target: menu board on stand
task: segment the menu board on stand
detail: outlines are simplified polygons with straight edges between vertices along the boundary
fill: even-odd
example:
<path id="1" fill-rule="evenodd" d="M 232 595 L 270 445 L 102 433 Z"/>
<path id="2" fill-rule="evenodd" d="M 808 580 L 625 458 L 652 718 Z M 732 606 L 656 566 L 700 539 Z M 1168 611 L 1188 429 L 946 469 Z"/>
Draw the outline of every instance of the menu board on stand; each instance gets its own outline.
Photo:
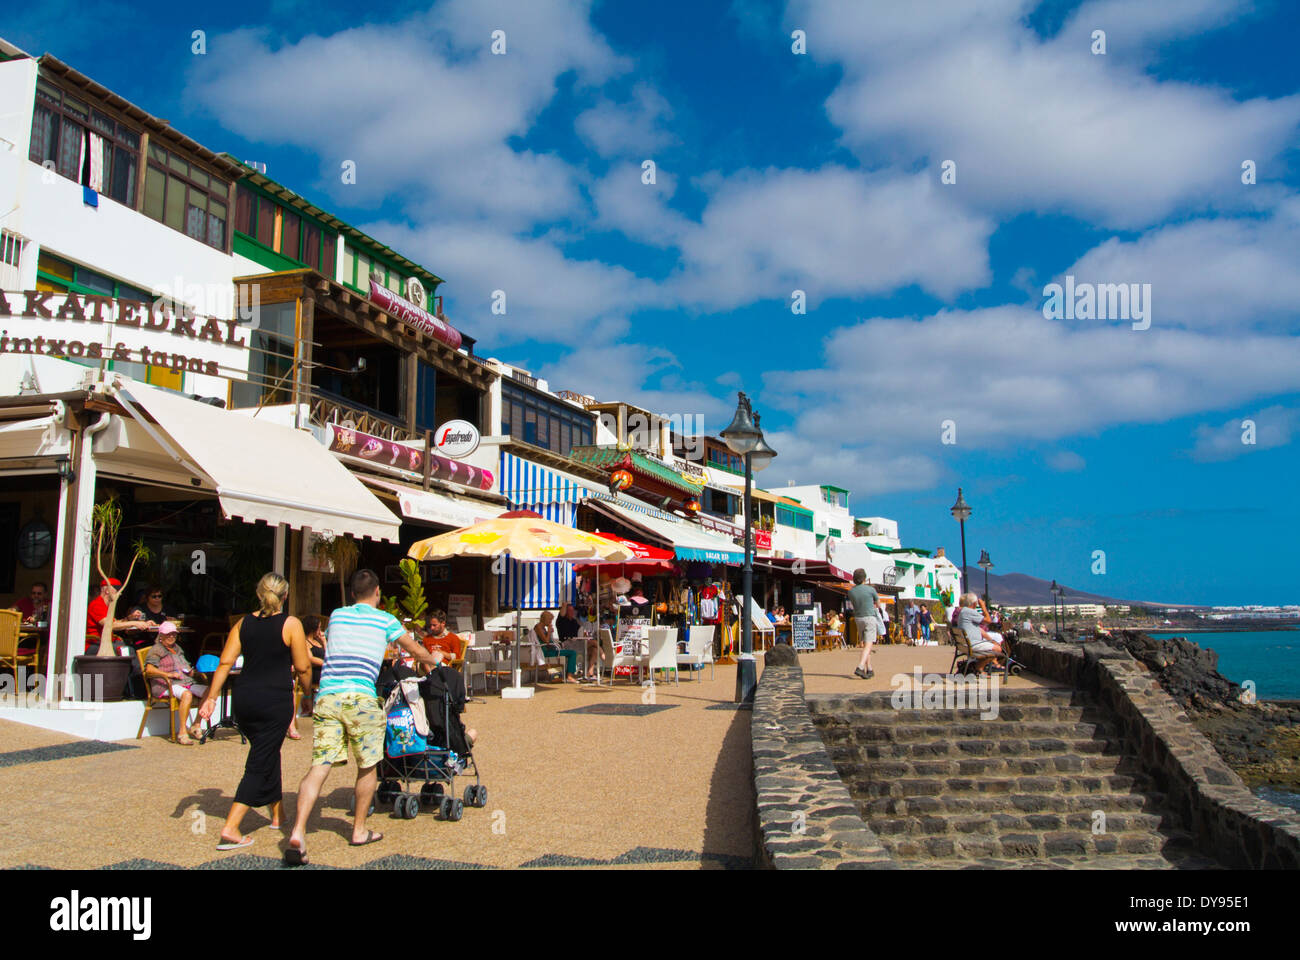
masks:
<path id="1" fill-rule="evenodd" d="M 815 638 L 815 617 L 810 612 L 806 614 L 800 613 L 791 616 L 791 644 L 797 652 L 812 652 L 816 649 Z"/>

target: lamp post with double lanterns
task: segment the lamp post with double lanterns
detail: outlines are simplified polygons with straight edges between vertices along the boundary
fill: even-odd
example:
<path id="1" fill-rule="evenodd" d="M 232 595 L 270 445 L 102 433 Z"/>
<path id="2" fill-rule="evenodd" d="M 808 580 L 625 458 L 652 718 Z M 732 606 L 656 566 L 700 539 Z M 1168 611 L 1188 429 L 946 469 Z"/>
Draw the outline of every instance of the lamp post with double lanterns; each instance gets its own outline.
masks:
<path id="1" fill-rule="evenodd" d="M 967 577 L 967 565 L 964 526 L 966 520 L 971 516 L 972 510 L 964 499 L 961 486 L 959 488 L 957 500 L 950 510 L 953 517 L 959 521 L 961 533 L 962 567 L 962 594 L 970 592 Z"/>
<path id="2" fill-rule="evenodd" d="M 977 562 L 980 567 L 984 569 L 985 580 L 984 599 L 986 607 L 991 605 L 989 593 L 988 571 L 994 565 L 989 556 L 987 550 L 982 550 L 980 558 Z"/>
<path id="3" fill-rule="evenodd" d="M 744 562 L 742 570 L 742 627 L 741 650 L 737 665 L 735 703 L 752 703 L 757 683 L 757 675 L 752 643 L 753 543 L 752 520 L 752 478 L 754 470 L 762 470 L 777 453 L 766 443 L 759 425 L 759 417 L 754 415 L 749 398 L 740 391 L 736 413 L 731 424 L 719 434 L 731 451 L 743 457 L 745 469 L 743 503 L 744 529 Z"/>

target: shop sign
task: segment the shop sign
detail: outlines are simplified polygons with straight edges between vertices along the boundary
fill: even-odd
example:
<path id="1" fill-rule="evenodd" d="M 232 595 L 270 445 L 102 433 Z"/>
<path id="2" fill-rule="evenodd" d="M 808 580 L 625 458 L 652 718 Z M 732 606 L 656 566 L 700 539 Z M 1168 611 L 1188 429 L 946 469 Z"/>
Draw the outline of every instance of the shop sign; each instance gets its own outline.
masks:
<path id="1" fill-rule="evenodd" d="M 743 529 L 734 524 L 701 513 L 696 515 L 696 519 L 702 527 L 715 531 L 733 539 L 743 536 Z"/>
<path id="2" fill-rule="evenodd" d="M 480 434 L 473 424 L 463 420 L 451 420 L 438 427 L 434 436 L 434 445 L 439 453 L 450 458 L 458 458 L 470 455 L 478 448 L 480 441 Z"/>
<path id="3" fill-rule="evenodd" d="M 431 336 L 454 349 L 458 349 L 461 345 L 462 339 L 460 333 L 440 319 L 379 284 L 371 277 L 369 297 L 370 301 L 411 328 Z"/>
<path id="4" fill-rule="evenodd" d="M 124 361 L 164 367 L 176 372 L 192 372 L 220 376 L 219 361 L 190 354 L 187 344 L 247 349 L 247 343 L 238 330 L 239 321 L 197 316 L 183 307 L 179 311 L 162 298 L 151 303 L 107 297 L 43 291 L 0 292 L 0 318 L 18 318 L 46 322 L 50 334 L 31 337 L 5 334 L 0 337 L 0 353 L 32 354 L 71 359 Z M 153 336 L 148 346 L 98 342 L 97 331 L 87 330 L 87 336 L 79 336 L 79 324 L 111 325 L 116 332 L 136 330 Z M 154 348 L 171 346 L 171 342 L 158 339 L 164 334 L 182 338 L 179 343 L 187 352 Z"/>
<path id="5" fill-rule="evenodd" d="M 330 437 L 328 447 L 331 452 L 359 459 L 388 472 L 423 476 L 424 464 L 424 450 L 404 444 L 386 440 L 354 430 L 331 424 L 329 428 Z M 434 454 L 430 454 L 430 476 L 435 479 L 453 482 L 469 487 L 486 490 L 491 488 L 495 477 L 491 471 Z"/>
<path id="6" fill-rule="evenodd" d="M 764 531 L 756 530 L 754 533 L 754 540 L 756 549 L 772 550 L 772 536 L 770 531 Z"/>

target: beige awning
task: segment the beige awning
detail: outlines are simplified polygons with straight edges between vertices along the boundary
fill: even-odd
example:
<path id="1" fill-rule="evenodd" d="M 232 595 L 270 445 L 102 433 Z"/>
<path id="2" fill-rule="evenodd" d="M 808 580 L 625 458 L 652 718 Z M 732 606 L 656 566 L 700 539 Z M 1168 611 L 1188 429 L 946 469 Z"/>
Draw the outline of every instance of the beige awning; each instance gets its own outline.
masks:
<path id="1" fill-rule="evenodd" d="M 308 432 L 207 405 L 161 389 L 135 383 L 117 389 L 116 397 L 169 456 L 192 474 L 208 481 L 216 491 L 224 516 L 296 528 L 309 527 L 315 532 L 398 542 L 400 521 Z M 135 411 L 146 413 L 157 422 L 151 425 Z"/>

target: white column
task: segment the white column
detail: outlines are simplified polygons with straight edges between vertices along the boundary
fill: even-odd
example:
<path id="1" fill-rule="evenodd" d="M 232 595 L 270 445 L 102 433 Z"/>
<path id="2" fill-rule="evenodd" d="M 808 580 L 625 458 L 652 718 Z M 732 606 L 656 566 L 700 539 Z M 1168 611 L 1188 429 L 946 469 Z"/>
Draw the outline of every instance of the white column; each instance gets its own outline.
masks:
<path id="1" fill-rule="evenodd" d="M 70 588 L 71 592 L 68 623 L 59 623 L 57 616 L 60 600 L 57 591 L 51 596 L 50 653 L 46 679 L 46 698 L 52 698 L 55 690 L 60 690 L 62 699 L 74 699 L 72 659 L 85 653 L 85 627 L 90 591 L 92 551 L 91 533 L 97 471 L 93 451 L 93 435 L 83 434 L 80 455 L 74 465 L 75 479 L 71 482 L 61 480 L 60 505 L 60 521 L 57 533 L 54 570 L 71 569 Z M 65 671 L 61 678 L 55 678 L 53 672 L 55 660 L 54 644 L 65 644 Z M 75 483 L 77 508 L 73 522 L 69 525 L 63 509 Z M 52 577 L 57 585 L 62 582 L 62 576 Z"/>

